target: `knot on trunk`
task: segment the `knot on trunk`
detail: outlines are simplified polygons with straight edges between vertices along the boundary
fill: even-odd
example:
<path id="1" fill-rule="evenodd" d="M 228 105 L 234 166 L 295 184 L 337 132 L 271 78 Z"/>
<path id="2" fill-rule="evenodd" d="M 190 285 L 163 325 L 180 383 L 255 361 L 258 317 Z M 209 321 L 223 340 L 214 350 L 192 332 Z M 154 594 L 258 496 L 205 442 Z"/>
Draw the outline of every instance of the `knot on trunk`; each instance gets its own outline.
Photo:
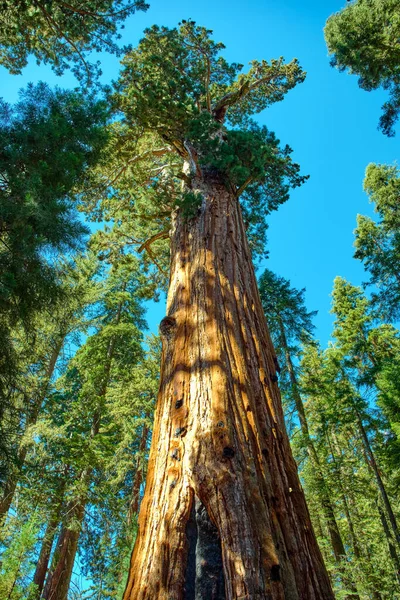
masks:
<path id="1" fill-rule="evenodd" d="M 271 581 L 280 581 L 280 565 L 276 564 L 271 567 L 270 575 Z"/>
<path id="2" fill-rule="evenodd" d="M 176 325 L 176 321 L 174 317 L 167 316 L 162 319 L 159 325 L 159 327 L 160 335 L 166 338 L 168 338 L 172 336 L 174 332 Z"/>
<path id="3" fill-rule="evenodd" d="M 233 458 L 235 454 L 235 450 L 233 448 L 229 447 L 225 447 L 223 450 L 223 457 L 226 458 Z"/>

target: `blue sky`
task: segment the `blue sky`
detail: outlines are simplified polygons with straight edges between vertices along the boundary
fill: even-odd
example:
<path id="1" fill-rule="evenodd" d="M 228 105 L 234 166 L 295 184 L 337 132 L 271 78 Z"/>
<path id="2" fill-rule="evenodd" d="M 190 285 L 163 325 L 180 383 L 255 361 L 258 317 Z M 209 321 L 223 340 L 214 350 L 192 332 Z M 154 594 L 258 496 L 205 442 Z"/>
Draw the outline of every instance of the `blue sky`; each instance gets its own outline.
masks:
<path id="1" fill-rule="evenodd" d="M 190 18 L 214 31 L 214 38 L 226 45 L 225 57 L 229 60 L 246 64 L 251 60 L 284 56 L 287 61 L 296 56 L 308 74 L 305 82 L 290 92 L 283 102 L 275 105 L 260 115 L 258 120 L 274 131 L 283 144 L 288 143 L 294 150 L 294 158 L 310 178 L 302 188 L 292 192 L 290 200 L 270 218 L 269 241 L 270 259 L 264 264 L 299 288 L 305 287 L 308 310 L 317 310 L 317 336 L 325 345 L 331 333 L 330 296 L 334 277 L 339 274 L 358 286 L 365 278 L 362 265 L 353 258 L 353 234 L 357 213 L 372 215 L 372 208 L 361 187 L 365 170 L 369 162 L 392 163 L 397 159 L 398 137 L 388 139 L 376 129 L 385 94 L 379 91 L 368 93 L 358 88 L 356 77 L 338 72 L 330 67 L 323 35 L 323 26 L 329 15 L 341 9 L 345 3 L 341 0 L 301 0 L 203 0 L 199 2 L 176 0 L 149 0 L 150 8 L 147 13 L 137 13 L 126 22 L 122 42 L 136 44 L 145 28 L 152 24 L 175 26 L 180 20 Z M 56 78 L 48 67 L 36 66 L 32 60 L 21 76 L 11 76 L 0 66 L 0 93 L 6 101 L 15 102 L 19 88 L 24 87 L 27 82 L 43 80 L 64 87 L 76 86 L 71 74 Z M 118 58 L 101 55 L 105 82 L 116 78 L 119 70 Z M 165 304 L 161 302 L 149 309 L 149 324 L 154 331 L 164 314 Z"/>

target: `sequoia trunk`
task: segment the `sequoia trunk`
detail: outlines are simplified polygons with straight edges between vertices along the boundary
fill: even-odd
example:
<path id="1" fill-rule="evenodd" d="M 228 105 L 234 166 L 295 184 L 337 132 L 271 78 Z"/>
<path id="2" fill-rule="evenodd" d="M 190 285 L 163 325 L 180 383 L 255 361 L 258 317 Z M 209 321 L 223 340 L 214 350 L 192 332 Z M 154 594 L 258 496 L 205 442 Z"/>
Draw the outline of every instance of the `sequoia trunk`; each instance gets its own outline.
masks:
<path id="1" fill-rule="evenodd" d="M 193 191 L 202 193 L 203 201 L 196 217 L 189 220 L 178 214 L 174 219 L 171 234 L 171 275 L 166 317 L 160 325 L 163 347 L 160 390 L 158 398 L 145 494 L 140 510 L 138 535 L 132 557 L 124 600 L 181 600 L 198 599 L 333 600 L 333 594 L 311 524 L 285 428 L 273 358 L 274 354 L 261 304 L 238 201 L 213 174 L 205 173 L 192 181 Z M 222 563 L 224 578 L 220 577 Z"/>
<path id="2" fill-rule="evenodd" d="M 63 525 L 59 535 L 53 559 L 53 567 L 49 573 L 43 593 L 43 600 L 66 600 L 70 584 L 74 564 L 77 551 L 81 525 L 84 518 L 85 500 L 73 500 L 67 507 L 70 519 L 67 525 Z"/>

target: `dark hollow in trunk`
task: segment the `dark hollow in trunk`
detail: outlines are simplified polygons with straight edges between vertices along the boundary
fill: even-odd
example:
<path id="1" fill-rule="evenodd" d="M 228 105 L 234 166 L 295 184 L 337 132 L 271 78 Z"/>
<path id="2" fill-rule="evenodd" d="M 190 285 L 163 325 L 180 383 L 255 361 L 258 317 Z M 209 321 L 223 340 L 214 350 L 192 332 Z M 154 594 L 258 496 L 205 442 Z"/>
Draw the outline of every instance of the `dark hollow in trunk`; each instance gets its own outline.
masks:
<path id="1" fill-rule="evenodd" d="M 199 499 L 195 497 L 189 519 L 187 523 L 186 532 L 188 547 L 188 555 L 185 578 L 184 593 L 184 600 L 225 600 L 225 586 L 224 581 L 221 544 L 217 529 L 212 523 L 204 506 Z"/>

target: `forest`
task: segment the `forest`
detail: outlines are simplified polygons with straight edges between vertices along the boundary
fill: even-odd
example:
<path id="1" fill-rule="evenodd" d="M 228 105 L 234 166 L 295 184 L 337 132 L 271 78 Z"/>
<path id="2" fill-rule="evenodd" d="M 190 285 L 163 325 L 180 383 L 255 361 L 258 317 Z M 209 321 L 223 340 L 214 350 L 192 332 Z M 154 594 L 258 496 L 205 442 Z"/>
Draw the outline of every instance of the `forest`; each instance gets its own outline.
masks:
<path id="1" fill-rule="evenodd" d="M 396 0 L 330 0 L 326 3 L 265 0 L 205 2 L 188 6 L 180 0 L 2 0 L 0 11 L 0 460 L 0 600 L 400 600 L 400 172 L 394 150 L 400 112 L 400 2 Z M 300 58 L 280 55 L 298 44 Z M 356 202 L 350 198 L 357 185 L 363 190 Z"/>

